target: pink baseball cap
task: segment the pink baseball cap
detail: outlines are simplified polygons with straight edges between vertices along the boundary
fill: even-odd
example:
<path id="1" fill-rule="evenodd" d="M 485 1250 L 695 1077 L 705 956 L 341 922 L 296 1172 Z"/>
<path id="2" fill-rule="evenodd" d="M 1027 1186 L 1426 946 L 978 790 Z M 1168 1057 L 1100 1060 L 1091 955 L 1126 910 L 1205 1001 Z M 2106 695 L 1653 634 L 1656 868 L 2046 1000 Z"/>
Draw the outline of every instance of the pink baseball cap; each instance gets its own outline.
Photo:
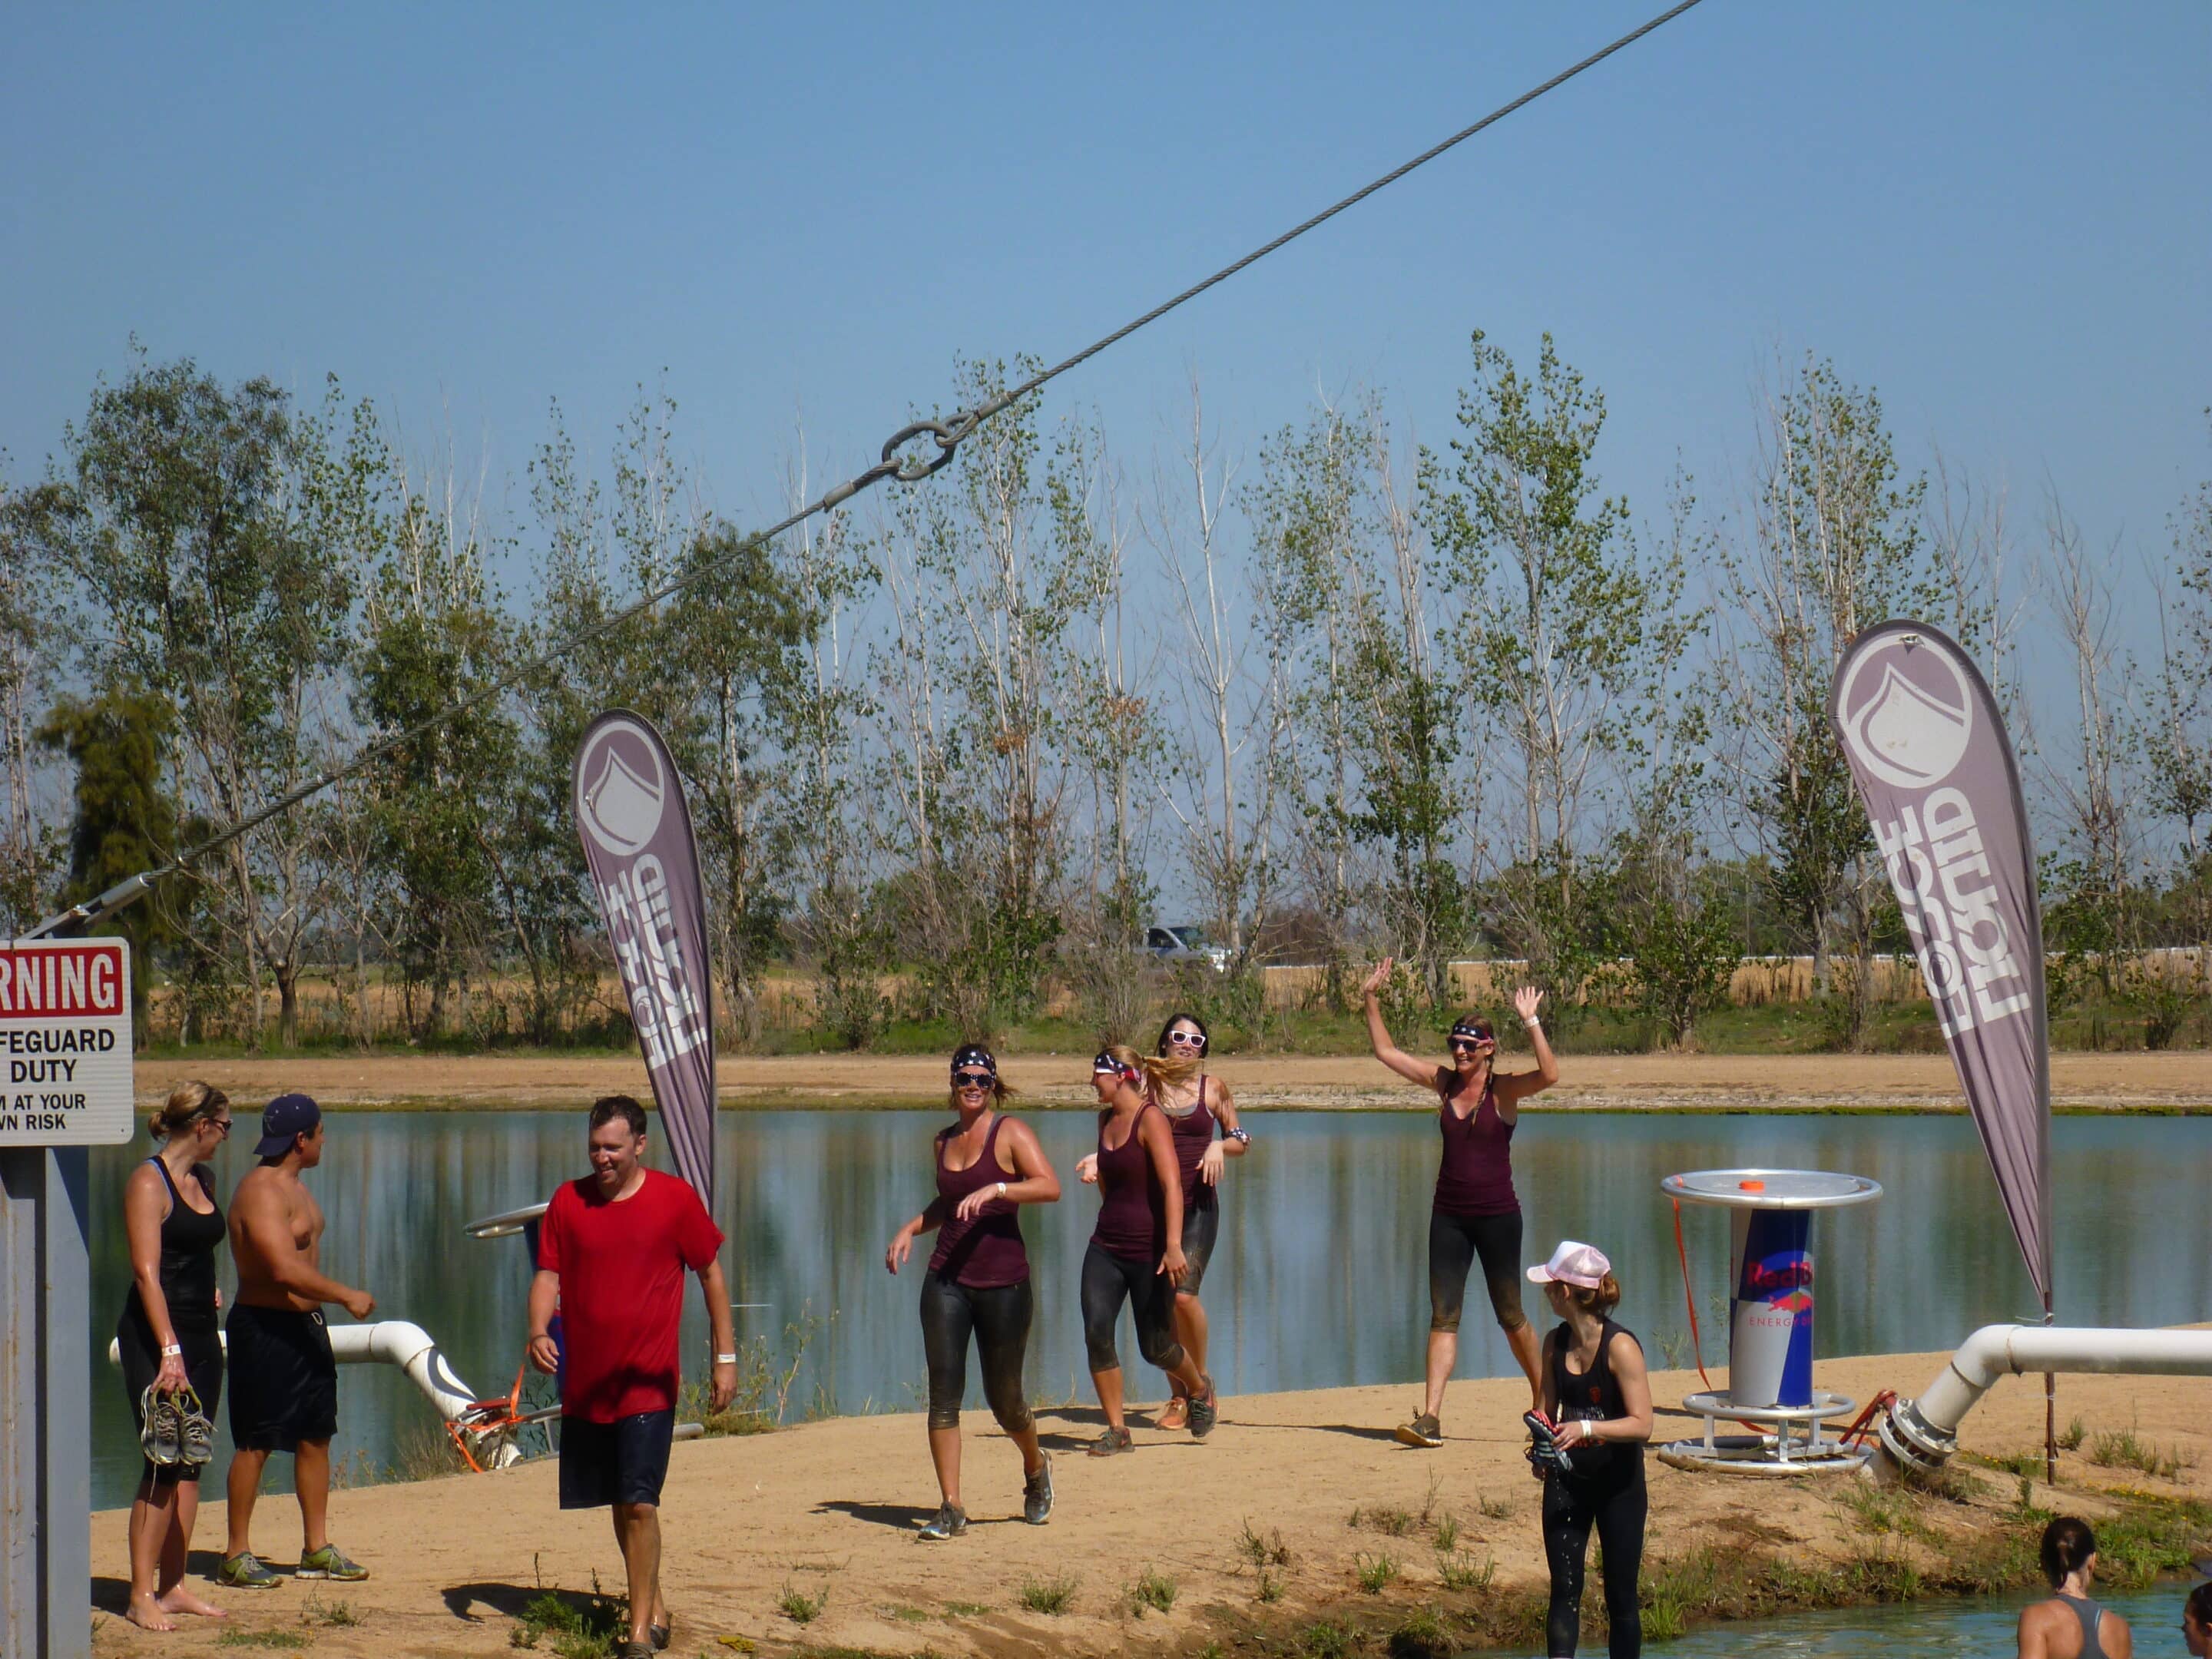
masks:
<path id="1" fill-rule="evenodd" d="M 1547 1263 L 1526 1269 L 1528 1280 L 1540 1284 L 1555 1281 L 1587 1289 L 1598 1289 L 1610 1269 L 1609 1259 L 1594 1246 L 1571 1240 L 1560 1243 Z"/>

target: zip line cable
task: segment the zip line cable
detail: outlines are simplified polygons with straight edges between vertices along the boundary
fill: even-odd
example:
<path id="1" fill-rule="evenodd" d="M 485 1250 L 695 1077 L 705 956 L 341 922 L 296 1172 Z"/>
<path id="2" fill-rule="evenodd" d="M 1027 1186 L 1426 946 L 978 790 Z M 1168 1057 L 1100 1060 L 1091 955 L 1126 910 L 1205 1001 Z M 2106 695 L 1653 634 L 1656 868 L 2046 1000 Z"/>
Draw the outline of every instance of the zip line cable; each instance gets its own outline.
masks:
<path id="1" fill-rule="evenodd" d="M 86 929 L 152 891 L 155 885 L 364 768 L 414 743 L 447 722 L 513 690 L 546 668 L 559 655 L 603 637 L 672 597 L 724 572 L 739 558 L 817 514 L 830 511 L 887 477 L 916 483 L 950 464 L 961 444 L 983 422 L 1048 384 L 1687 12 L 1702 0 L 1680 0 L 1678 3 L 1246 254 L 1022 383 L 951 415 L 910 422 L 885 441 L 876 464 L 764 529 L 750 532 L 732 552 L 692 570 L 552 646 L 474 693 L 405 729 L 370 744 L 343 763 L 285 793 L 163 865 L 137 874 L 94 898 L 46 920 L 23 938 L 34 939 Z M 900 456 L 908 445 L 926 436 L 935 441 L 937 453 Z"/>

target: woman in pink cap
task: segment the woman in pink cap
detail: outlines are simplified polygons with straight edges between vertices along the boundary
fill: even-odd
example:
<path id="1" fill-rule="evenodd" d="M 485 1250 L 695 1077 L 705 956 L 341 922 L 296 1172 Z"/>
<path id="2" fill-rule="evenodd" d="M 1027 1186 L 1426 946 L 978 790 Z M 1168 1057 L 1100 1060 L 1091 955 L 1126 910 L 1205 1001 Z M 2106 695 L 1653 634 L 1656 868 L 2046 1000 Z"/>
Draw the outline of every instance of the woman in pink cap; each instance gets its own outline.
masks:
<path id="1" fill-rule="evenodd" d="M 1643 1449 L 1652 1431 L 1653 1413 L 1645 1361 L 1638 1340 L 1609 1317 L 1622 1293 L 1604 1254 L 1590 1245 L 1566 1240 L 1546 1264 L 1527 1270 L 1563 1322 L 1543 1340 L 1541 1371 L 1543 1410 L 1528 1414 L 1536 1444 L 1531 1453 L 1545 1476 L 1541 1523 L 1552 1584 L 1547 1624 L 1547 1652 L 1554 1659 L 1571 1659 L 1577 1650 L 1588 1541 L 1594 1527 L 1601 1541 L 1610 1659 L 1632 1659 L 1642 1652 L 1638 1583 L 1647 1510 Z"/>

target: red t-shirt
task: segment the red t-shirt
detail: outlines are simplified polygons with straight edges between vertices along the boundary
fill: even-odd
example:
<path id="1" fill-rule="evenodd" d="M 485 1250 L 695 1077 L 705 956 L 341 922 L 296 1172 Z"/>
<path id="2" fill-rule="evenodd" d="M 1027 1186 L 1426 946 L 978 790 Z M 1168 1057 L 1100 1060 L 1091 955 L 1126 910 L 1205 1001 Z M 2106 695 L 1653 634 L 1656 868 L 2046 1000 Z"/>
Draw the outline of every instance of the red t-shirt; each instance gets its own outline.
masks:
<path id="1" fill-rule="evenodd" d="M 627 1200 L 602 1199 L 592 1176 L 565 1183 L 554 1194 L 541 1225 L 538 1266 L 559 1275 L 562 1343 L 562 1403 L 564 1414 L 606 1424 L 635 1413 L 673 1410 L 680 1382 L 678 1338 L 685 1270 L 702 1272 L 714 1259 L 725 1239 L 691 1186 L 674 1176 L 647 1169 L 643 1185 Z"/>

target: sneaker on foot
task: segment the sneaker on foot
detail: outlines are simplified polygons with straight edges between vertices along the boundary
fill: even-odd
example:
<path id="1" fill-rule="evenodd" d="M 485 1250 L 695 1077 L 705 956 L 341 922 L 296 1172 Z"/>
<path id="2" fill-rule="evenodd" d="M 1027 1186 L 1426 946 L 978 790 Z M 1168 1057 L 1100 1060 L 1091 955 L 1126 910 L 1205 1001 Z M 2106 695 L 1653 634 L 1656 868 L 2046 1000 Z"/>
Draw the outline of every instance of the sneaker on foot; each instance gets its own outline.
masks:
<path id="1" fill-rule="evenodd" d="M 1088 1449 L 1090 1456 L 1099 1457 L 1128 1452 L 1133 1449 L 1133 1438 L 1126 1427 L 1117 1428 L 1108 1426 L 1093 1442 Z"/>
<path id="2" fill-rule="evenodd" d="M 1191 1396 L 1188 1404 L 1188 1425 L 1194 1439 L 1203 1439 L 1213 1428 L 1218 1419 L 1218 1400 L 1212 1377 L 1200 1378 L 1205 1389 L 1202 1396 Z"/>
<path id="3" fill-rule="evenodd" d="M 672 1639 L 672 1623 L 663 1622 L 650 1625 L 648 1628 L 648 1637 L 652 1648 L 656 1651 L 665 1650 L 670 1646 Z"/>
<path id="4" fill-rule="evenodd" d="M 969 1523 L 963 1509 L 946 1503 L 919 1531 L 918 1539 L 922 1541 L 944 1541 L 964 1534 Z"/>
<path id="5" fill-rule="evenodd" d="M 327 1579 L 346 1582 L 356 1582 L 368 1579 L 370 1571 L 343 1555 L 334 1545 L 326 1544 L 319 1549 L 303 1555 L 295 1571 L 295 1577 L 308 1579 Z"/>
<path id="6" fill-rule="evenodd" d="M 655 1650 L 649 1641 L 641 1642 L 624 1639 L 619 1645 L 617 1650 L 618 1659 L 654 1659 Z"/>
<path id="7" fill-rule="evenodd" d="M 1188 1398 L 1181 1395 L 1173 1395 L 1155 1416 L 1155 1427 L 1164 1431 L 1181 1430 L 1188 1426 Z"/>
<path id="8" fill-rule="evenodd" d="M 217 1569 L 215 1580 L 223 1587 L 252 1589 L 271 1589 L 281 1587 L 283 1580 L 262 1564 L 250 1550 L 224 1559 Z"/>
<path id="9" fill-rule="evenodd" d="M 1418 1414 L 1408 1423 L 1399 1425 L 1395 1431 L 1395 1440 L 1408 1446 L 1434 1449 L 1443 1444 L 1437 1414 L 1424 1412 Z"/>
<path id="10" fill-rule="evenodd" d="M 1037 1526 L 1047 1523 L 1054 1506 L 1054 1490 L 1050 1455 L 1046 1454 L 1041 1468 L 1025 1480 L 1024 1503 L 1024 1518 L 1028 1524 Z"/>

